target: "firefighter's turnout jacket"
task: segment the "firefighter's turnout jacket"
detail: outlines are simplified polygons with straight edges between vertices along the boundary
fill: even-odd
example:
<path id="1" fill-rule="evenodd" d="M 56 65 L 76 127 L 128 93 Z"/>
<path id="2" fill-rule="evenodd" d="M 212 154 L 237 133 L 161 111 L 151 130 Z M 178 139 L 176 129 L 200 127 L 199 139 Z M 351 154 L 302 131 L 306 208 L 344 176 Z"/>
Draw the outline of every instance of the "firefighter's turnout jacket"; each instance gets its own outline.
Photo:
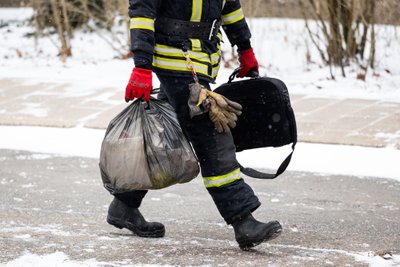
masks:
<path id="1" fill-rule="evenodd" d="M 238 46 L 239 50 L 250 48 L 250 31 L 244 17 L 241 5 L 239 0 L 130 0 L 129 10 L 131 38 L 131 49 L 134 54 L 135 66 L 148 69 L 152 68 L 161 82 L 161 92 L 165 92 L 169 102 L 175 109 L 179 122 L 192 144 L 198 158 L 205 186 L 212 197 L 220 213 L 225 220 L 229 224 L 249 214 L 259 207 L 260 203 L 250 186 L 246 184 L 241 177 L 240 166 L 236 159 L 235 147 L 231 133 L 217 133 L 213 124 L 206 113 L 191 119 L 187 103 L 189 96 L 188 85 L 193 82 L 192 74 L 187 65 L 184 50 L 189 56 L 199 77 L 200 83 L 209 89 L 209 82 L 215 81 L 221 60 L 220 46 L 221 38 L 220 25 L 222 26 L 231 44 Z M 123 199 L 130 199 L 132 207 L 138 207 L 145 193 L 140 191 L 127 192 Z"/>
<path id="2" fill-rule="evenodd" d="M 244 17 L 241 5 L 239 0 L 129 0 L 129 6 L 131 45 L 131 50 L 134 54 L 135 65 L 139 67 L 152 68 L 157 73 L 171 75 L 190 75 L 182 49 L 187 50 L 198 74 L 209 81 L 213 81 L 217 75 L 221 59 L 220 44 L 222 36 L 218 26 L 222 26 L 231 44 L 240 46 L 248 44 L 251 36 L 250 31 Z M 190 22 L 185 24 L 179 22 Z"/>

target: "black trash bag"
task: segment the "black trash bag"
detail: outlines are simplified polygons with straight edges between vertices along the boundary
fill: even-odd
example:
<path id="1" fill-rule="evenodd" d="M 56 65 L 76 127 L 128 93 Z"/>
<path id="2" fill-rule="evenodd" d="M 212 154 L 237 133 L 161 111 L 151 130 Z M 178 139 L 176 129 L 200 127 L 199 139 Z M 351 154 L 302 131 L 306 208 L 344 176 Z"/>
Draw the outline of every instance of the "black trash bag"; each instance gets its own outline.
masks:
<path id="1" fill-rule="evenodd" d="M 174 110 L 167 102 L 151 98 L 150 102 L 135 101 L 126 108 L 111 121 L 108 127 L 102 144 L 99 164 L 104 187 L 112 193 L 119 193 L 142 189 L 157 189 L 164 188 L 177 183 L 186 183 L 195 178 L 199 173 L 199 166 L 191 146 L 184 135 L 178 121 Z"/>

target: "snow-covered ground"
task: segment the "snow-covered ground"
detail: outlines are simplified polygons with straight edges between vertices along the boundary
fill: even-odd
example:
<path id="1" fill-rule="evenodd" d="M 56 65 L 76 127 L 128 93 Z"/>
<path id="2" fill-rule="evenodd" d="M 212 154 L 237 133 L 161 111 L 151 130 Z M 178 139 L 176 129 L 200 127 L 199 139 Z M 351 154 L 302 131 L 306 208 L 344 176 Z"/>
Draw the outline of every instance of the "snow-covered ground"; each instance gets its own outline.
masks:
<path id="1" fill-rule="evenodd" d="M 61 252 L 56 252 L 51 254 L 45 255 L 39 255 L 27 253 L 16 259 L 5 264 L 0 264 L 0 267 L 45 267 L 50 266 L 59 267 L 63 266 L 68 267 L 94 267 L 111 266 L 115 267 L 119 266 L 130 267 L 161 267 L 161 265 L 139 264 L 132 265 L 130 264 L 124 264 L 124 262 L 115 263 L 115 264 L 107 262 L 100 262 L 95 259 L 92 259 L 80 262 L 72 260 L 65 253 Z M 162 267 L 173 267 L 170 265 L 162 265 Z"/>
<path id="2" fill-rule="evenodd" d="M 376 99 L 400 102 L 400 44 L 399 27 L 378 25 L 376 30 L 377 38 L 376 69 L 368 72 L 366 82 L 357 80 L 356 77 L 360 70 L 356 63 L 346 68 L 347 78 L 341 77 L 339 70 L 333 70 L 337 80 L 330 80 L 329 68 L 322 66 L 320 57 L 311 42 L 306 31 L 302 20 L 284 19 L 268 19 L 258 18 L 248 20 L 253 34 L 252 43 L 261 66 L 261 74 L 279 78 L 286 82 L 291 93 L 314 96 L 350 98 Z M 133 62 L 129 59 L 125 60 L 115 59 L 120 55 L 110 46 L 121 47 L 121 40 L 127 40 L 126 31 L 121 27 L 115 29 L 113 37 L 105 31 L 91 32 L 83 29 L 76 32 L 72 41 L 72 49 L 73 57 L 68 59 L 64 62 L 57 57 L 58 51 L 58 40 L 56 34 L 50 34 L 45 37 L 37 39 L 25 35 L 34 33 L 34 27 L 26 20 L 33 14 L 31 9 L 11 9 L 1 8 L 0 13 L 0 33 L 2 37 L 2 43 L 0 47 L 0 78 L 22 78 L 32 83 L 49 82 L 69 83 L 73 86 L 89 88 L 108 87 L 123 88 L 133 66 Z M 234 65 L 229 68 L 222 67 L 215 86 L 226 81 L 233 68 L 238 66 Z M 231 50 L 226 37 L 222 47 L 228 58 Z M 154 76 L 154 85 L 157 86 L 158 82 Z M 310 58 L 306 59 L 309 52 Z"/>
<path id="3" fill-rule="evenodd" d="M 400 102 L 400 45 L 398 33 L 399 27 L 389 26 L 377 26 L 377 67 L 375 71 L 370 70 L 366 83 L 355 78 L 359 71 L 355 65 L 347 67 L 348 77 L 343 79 L 337 70 L 335 81 L 329 79 L 329 68 L 322 66 L 318 53 L 309 40 L 302 20 L 276 19 L 250 19 L 249 23 L 253 34 L 252 42 L 261 66 L 261 72 L 281 79 L 287 83 L 291 93 L 312 96 L 344 98 L 376 99 Z M 113 87 L 122 91 L 133 65 L 132 60 L 115 59 L 118 55 L 107 42 L 112 42 L 111 35 L 102 31 L 95 33 L 82 30 L 77 31 L 72 41 L 73 57 L 63 62 L 57 56 L 58 50 L 56 46 L 57 38 L 54 34 L 38 39 L 24 36 L 35 31 L 28 21 L 33 11 L 29 9 L 11 9 L 1 8 L 0 13 L 0 24 L 8 26 L 0 27 L 0 33 L 3 39 L 0 51 L 0 78 L 22 78 L 28 83 L 38 83 L 45 82 L 69 84 L 71 91 L 85 95 L 98 88 Z M 388 148 L 380 149 L 310 144 L 298 144 L 290 170 L 308 170 L 325 173 L 333 173 L 362 176 L 371 176 L 400 179 L 400 170 L 395 163 L 400 157 L 399 151 Z M 81 156 L 97 157 L 103 131 L 84 129 L 63 129 L 2 127 L 0 133 L 0 147 L 7 148 L 35 150 L 50 153 L 71 154 Z M 257 150 L 238 156 L 243 162 L 254 167 L 275 168 L 278 163 L 259 155 Z M 73 142 L 86 143 L 85 151 L 71 151 L 69 146 L 62 147 L 62 139 L 69 139 Z M 31 136 L 44 136 L 33 143 L 24 138 L 13 138 L 11 142 L 5 137 L 23 135 L 28 130 Z M 233 69 L 222 67 L 216 85 L 225 82 Z M 113 33 L 119 41 L 125 38 L 126 31 L 116 28 Z M 222 48 L 228 55 L 231 48 L 226 41 Z M 313 64 L 307 63 L 306 56 L 309 51 Z M 154 76 L 154 86 L 159 83 Z M 288 149 L 281 149 L 283 154 L 287 153 Z M 261 155 L 271 155 L 263 151 Z M 85 88 L 85 92 L 81 92 L 81 88 Z M 58 139 L 53 136 L 63 137 Z M 380 164 L 369 164 L 373 162 Z"/>
<path id="4" fill-rule="evenodd" d="M 81 262 L 70 260 L 66 254 L 62 252 L 56 252 L 51 254 L 45 255 L 39 255 L 27 253 L 24 255 L 6 264 L 0 264 L 1 267 L 27 267 L 25 266 L 34 267 L 56 266 L 75 267 L 90 267 L 113 266 L 136 267 L 173 267 L 170 265 L 152 265 L 144 264 L 146 265 L 138 264 L 140 265 L 135 265 L 120 263 L 113 264 L 108 262 L 100 262 L 93 259 L 88 260 Z M 345 251 L 340 251 L 328 250 L 325 252 L 335 252 L 347 255 L 354 257 L 357 262 L 369 264 L 370 266 L 379 267 L 393 267 L 397 266 L 400 262 L 400 256 L 390 256 L 391 260 L 389 261 L 380 256 L 372 256 L 367 253 L 361 253 L 357 254 L 353 253 L 349 253 Z M 326 262 L 327 266 L 331 266 L 333 263 Z M 211 265 L 202 265 L 205 267 L 209 267 Z"/>
<path id="5" fill-rule="evenodd" d="M 303 94 L 309 96 L 344 98 L 375 99 L 386 101 L 400 102 L 400 44 L 399 27 L 389 26 L 377 26 L 377 61 L 375 71 L 370 70 L 365 82 L 355 79 L 360 69 L 354 64 L 346 68 L 348 78 L 341 78 L 339 70 L 334 70 L 337 80 L 330 80 L 329 68 L 321 66 L 319 57 L 311 43 L 301 20 L 273 19 L 253 19 L 249 20 L 252 29 L 254 49 L 262 67 L 261 72 L 281 79 L 286 82 L 292 94 Z M 12 9 L 0 8 L 0 33 L 2 40 L 0 47 L 0 79 L 13 78 L 24 79 L 26 83 L 58 83 L 67 84 L 78 93 L 81 87 L 89 91 L 104 87 L 114 87 L 122 91 L 133 65 L 133 61 L 116 59 L 117 55 L 108 42 L 113 40 L 106 32 L 94 33 L 78 31 L 72 41 L 73 57 L 63 62 L 58 58 L 57 39 L 54 34 L 38 39 L 25 36 L 35 30 L 27 21 L 32 14 L 31 9 Z M 354 175 L 360 177 L 374 177 L 400 180 L 400 151 L 392 148 L 371 148 L 351 146 L 340 146 L 299 143 L 297 147 L 289 170 L 316 172 L 326 174 Z M 52 154 L 98 158 L 104 130 L 80 128 L 64 129 L 37 127 L 20 127 L 0 126 L 0 148 L 26 150 Z M 60 252 L 42 256 L 27 254 L 3 266 L 101 266 L 105 263 L 93 261 L 75 262 Z M 278 149 L 265 149 L 239 153 L 238 158 L 244 166 L 275 169 L 289 151 L 289 146 Z M 378 256 L 374 257 L 365 254 L 357 254 L 353 255 L 357 261 L 368 263 L 373 266 L 394 266 L 400 262 L 400 258 L 396 255 L 390 263 Z M 216 86 L 226 81 L 233 69 L 222 67 Z M 230 50 L 229 44 L 225 42 L 222 47 L 228 54 Z M 310 52 L 312 64 L 307 63 L 306 54 Z M 120 39 L 126 38 L 123 31 L 117 34 Z M 154 86 L 159 83 L 154 76 Z M 29 131 L 29 139 L 25 137 Z"/>
<path id="6" fill-rule="evenodd" d="M 298 143 L 295 152 L 288 170 L 297 171 L 314 172 L 324 174 L 329 174 L 350 175 L 362 177 L 373 177 L 395 179 L 400 181 L 400 167 L 397 162 L 400 157 L 400 151 L 393 148 L 373 148 L 365 147 Z M 105 130 L 82 128 L 57 128 L 35 127 L 7 126 L 0 126 L 0 148 L 24 150 L 69 156 L 77 156 L 95 158 L 99 158 L 101 143 L 105 133 Z M 237 154 L 238 158 L 242 165 L 260 169 L 277 169 L 284 158 L 288 155 L 291 150 L 290 146 L 279 148 L 269 148 L 244 151 Z M 30 138 L 26 138 L 28 132 Z"/>

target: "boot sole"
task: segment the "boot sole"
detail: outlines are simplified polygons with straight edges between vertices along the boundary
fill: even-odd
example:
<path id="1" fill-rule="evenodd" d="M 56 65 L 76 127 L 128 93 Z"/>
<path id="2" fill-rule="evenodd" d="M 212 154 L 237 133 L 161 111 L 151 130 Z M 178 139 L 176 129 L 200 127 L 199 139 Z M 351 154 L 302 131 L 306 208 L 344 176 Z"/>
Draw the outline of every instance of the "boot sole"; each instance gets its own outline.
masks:
<path id="1" fill-rule="evenodd" d="M 261 239 L 257 239 L 242 241 L 238 241 L 240 249 L 244 251 L 248 251 L 252 248 L 264 242 L 266 242 L 274 239 L 278 237 L 282 232 L 282 228 L 280 224 L 276 224 L 278 225 L 274 225 L 274 226 L 271 230 L 267 231 L 266 235 Z"/>
<path id="2" fill-rule="evenodd" d="M 108 215 L 107 218 L 107 223 L 108 223 L 119 229 L 121 229 L 125 228 L 131 231 L 136 235 L 140 237 L 153 238 L 157 238 L 164 237 L 165 233 L 165 228 L 159 230 L 155 230 L 151 232 L 145 232 L 141 231 L 132 224 L 130 223 L 115 217 Z"/>

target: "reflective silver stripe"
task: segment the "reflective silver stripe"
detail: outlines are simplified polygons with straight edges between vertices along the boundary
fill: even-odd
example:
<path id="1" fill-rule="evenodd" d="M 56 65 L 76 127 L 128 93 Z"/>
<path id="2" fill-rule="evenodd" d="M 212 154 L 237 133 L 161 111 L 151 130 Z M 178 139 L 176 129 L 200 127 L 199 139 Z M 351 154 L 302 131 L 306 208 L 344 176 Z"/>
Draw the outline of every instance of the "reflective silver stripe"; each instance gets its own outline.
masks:
<path id="1" fill-rule="evenodd" d="M 201 21 L 202 11 L 203 0 L 192 0 L 192 12 L 190 21 L 200 22 Z"/>
<path id="2" fill-rule="evenodd" d="M 244 16 L 242 8 L 240 8 L 232 12 L 222 16 L 222 25 L 227 25 L 232 24 L 245 18 L 244 17 Z"/>
<path id="3" fill-rule="evenodd" d="M 154 31 L 154 20 L 152 19 L 140 17 L 138 18 L 131 18 L 130 21 L 130 29 L 144 29 Z"/>
<path id="4" fill-rule="evenodd" d="M 240 170 L 240 168 L 238 168 L 233 171 L 224 175 L 208 177 L 203 177 L 203 181 L 205 185 L 206 188 L 213 187 L 219 187 L 233 182 L 237 180 L 241 179 Z"/>
<path id="5" fill-rule="evenodd" d="M 212 72 L 211 77 L 215 79 L 218 74 L 218 72 L 220 68 L 220 62 L 221 58 L 220 51 L 217 52 L 211 55 Z"/>
<path id="6" fill-rule="evenodd" d="M 183 51 L 180 49 L 173 47 L 164 45 L 156 44 L 156 45 L 154 50 L 156 54 L 168 56 L 183 57 Z M 188 52 L 191 58 L 194 59 L 208 63 L 212 63 L 210 61 L 209 55 L 206 53 L 193 51 L 189 50 Z"/>
<path id="7" fill-rule="evenodd" d="M 221 55 L 220 51 L 217 52 L 212 54 L 211 57 L 211 64 L 214 65 L 218 63 L 219 63 L 221 56 Z"/>
<path id="8" fill-rule="evenodd" d="M 192 50 L 195 51 L 201 51 L 202 49 L 201 45 L 201 41 L 198 39 L 190 39 L 190 40 L 192 44 Z"/>
<path id="9" fill-rule="evenodd" d="M 212 73 L 211 77 L 213 78 L 217 78 L 216 77 L 218 74 L 220 68 L 220 64 L 219 64 L 216 66 L 212 67 Z"/>
<path id="10" fill-rule="evenodd" d="M 153 56 L 153 66 L 156 67 L 163 69 L 171 70 L 184 71 L 190 71 L 184 59 L 180 60 L 181 59 L 173 59 L 165 58 L 157 56 Z M 192 62 L 196 70 L 196 72 L 209 76 L 208 71 L 208 66 L 205 64 L 200 63 L 196 62 Z"/>

